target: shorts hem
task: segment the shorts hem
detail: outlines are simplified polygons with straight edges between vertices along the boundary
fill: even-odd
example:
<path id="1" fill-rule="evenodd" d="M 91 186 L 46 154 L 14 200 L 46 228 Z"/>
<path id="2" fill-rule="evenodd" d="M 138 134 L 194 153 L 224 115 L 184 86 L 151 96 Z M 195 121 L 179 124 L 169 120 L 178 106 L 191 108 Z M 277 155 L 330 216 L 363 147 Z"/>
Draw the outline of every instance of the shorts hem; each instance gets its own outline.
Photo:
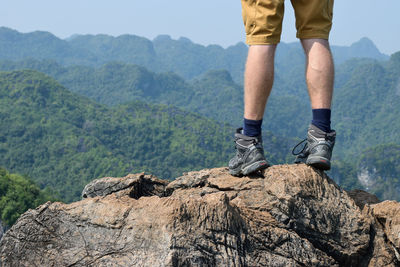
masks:
<path id="1" fill-rule="evenodd" d="M 296 36 L 299 39 L 324 39 L 329 40 L 329 33 L 323 32 L 313 31 L 311 32 L 305 32 L 297 33 Z"/>
<path id="2" fill-rule="evenodd" d="M 278 44 L 280 41 L 280 37 L 262 36 L 246 36 L 246 43 L 249 45 L 271 45 Z"/>

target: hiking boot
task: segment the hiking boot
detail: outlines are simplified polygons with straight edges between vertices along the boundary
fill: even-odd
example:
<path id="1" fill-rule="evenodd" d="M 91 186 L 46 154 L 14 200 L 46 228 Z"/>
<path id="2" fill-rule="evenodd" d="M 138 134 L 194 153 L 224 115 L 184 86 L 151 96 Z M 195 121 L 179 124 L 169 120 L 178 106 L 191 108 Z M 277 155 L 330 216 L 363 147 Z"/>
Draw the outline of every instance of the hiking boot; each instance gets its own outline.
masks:
<path id="1" fill-rule="evenodd" d="M 250 137 L 243 134 L 243 128 L 236 129 L 235 138 L 236 156 L 229 161 L 229 171 L 231 175 L 236 176 L 248 175 L 249 174 L 269 167 L 269 165 L 265 158 L 262 143 L 262 139 L 261 135 L 256 137 Z"/>
<path id="2" fill-rule="evenodd" d="M 331 161 L 332 152 L 335 142 L 336 132 L 333 130 L 328 133 L 321 130 L 317 127 L 311 124 L 308 130 L 307 138 L 294 147 L 292 152 L 296 157 L 294 163 L 304 163 L 306 164 L 322 170 L 329 170 L 331 167 L 330 159 Z M 306 143 L 302 150 L 298 153 L 293 152 L 299 145 L 306 141 Z"/>

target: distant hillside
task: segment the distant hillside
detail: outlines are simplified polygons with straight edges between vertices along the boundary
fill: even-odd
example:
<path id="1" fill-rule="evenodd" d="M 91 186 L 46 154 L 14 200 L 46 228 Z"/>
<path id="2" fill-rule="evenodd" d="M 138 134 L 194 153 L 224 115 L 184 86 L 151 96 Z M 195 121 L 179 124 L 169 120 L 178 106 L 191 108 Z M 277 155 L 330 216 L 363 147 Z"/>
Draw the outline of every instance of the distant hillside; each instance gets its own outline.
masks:
<path id="1" fill-rule="evenodd" d="M 31 59 L 17 62 L 0 61 L 0 70 L 34 69 L 45 73 L 53 77 L 64 86 L 75 92 L 93 99 L 100 103 L 113 106 L 134 100 L 138 100 L 150 103 L 164 104 L 176 106 L 191 112 L 195 112 L 215 120 L 235 126 L 242 124 L 243 102 L 243 88 L 234 82 L 229 72 L 222 70 L 209 71 L 200 78 L 188 81 L 173 73 L 154 73 L 140 66 L 123 63 L 109 63 L 97 68 L 85 66 L 76 66 L 64 67 L 52 61 L 40 61 Z M 267 108 L 265 120 L 268 122 L 264 128 L 286 137 L 296 137 L 305 133 L 310 114 L 308 110 L 309 104 L 294 96 L 285 95 L 281 93 L 272 95 Z M 296 120 L 292 119 L 293 114 L 296 114 Z"/>
<path id="2" fill-rule="evenodd" d="M 243 43 L 224 49 L 218 46 L 203 46 L 196 44 L 185 38 L 173 40 L 168 36 L 160 36 L 152 41 L 140 37 L 129 35 L 114 37 L 103 35 L 95 35 L 75 36 L 66 40 L 59 39 L 48 33 L 39 32 L 24 34 L 0 27 L 0 70 L 35 69 L 48 74 L 70 90 L 93 99 L 99 103 L 115 106 L 132 101 L 140 101 L 152 104 L 164 104 L 176 106 L 190 112 L 194 112 L 223 124 L 227 123 L 235 126 L 241 124 L 243 108 L 243 89 L 240 84 L 243 76 L 243 69 L 247 48 Z M 348 189 L 363 186 L 356 178 L 365 166 L 361 163 L 363 155 L 370 154 L 377 147 L 392 144 L 398 145 L 400 138 L 398 129 L 400 124 L 398 110 L 400 93 L 400 52 L 393 54 L 390 58 L 380 53 L 369 39 L 364 38 L 349 47 L 332 47 L 336 63 L 335 93 L 333 107 L 333 127 L 339 132 L 334 155 L 334 168 L 331 173 L 333 178 Z M 277 52 L 275 86 L 268 104 L 264 120 L 264 129 L 272 131 L 275 136 L 294 138 L 304 138 L 311 115 L 304 77 L 304 56 L 299 43 L 286 44 L 281 43 Z M 282 139 L 285 148 L 277 147 L 274 138 L 270 150 L 278 160 L 290 159 L 286 153 L 295 142 Z M 380 165 L 394 171 L 391 175 L 385 175 L 385 184 L 397 183 L 394 177 L 400 177 L 396 170 L 388 166 Z M 382 189 L 368 188 L 382 197 L 393 196 L 387 186 Z M 46 37 L 52 46 L 46 53 Z M 393 165 L 395 161 L 389 160 L 387 164 Z M 30 52 L 31 59 L 25 59 Z M 103 107 L 109 111 L 115 108 Z M 32 50 L 28 48 L 31 41 Z"/>
<path id="3" fill-rule="evenodd" d="M 234 82 L 227 71 L 213 71 L 196 80 L 189 82 L 172 73 L 156 74 L 138 66 L 119 63 L 109 63 L 100 68 L 84 67 L 63 67 L 53 62 L 29 60 L 18 62 L 0 62 L 0 69 L 36 68 L 49 73 L 74 91 L 110 105 L 116 105 L 126 101 L 139 100 L 151 103 L 161 103 L 178 106 L 192 112 L 196 112 L 218 121 L 239 125 L 241 118 L 243 89 Z M 333 125 L 339 134 L 335 148 L 333 177 L 347 188 L 361 187 L 356 178 L 361 168 L 359 162 L 365 150 L 375 146 L 390 143 L 399 144 L 398 119 L 400 115 L 395 107 L 400 106 L 398 88 L 400 72 L 399 53 L 396 53 L 384 64 L 372 60 L 360 59 L 348 61 L 337 69 L 337 82 L 333 110 Z M 272 130 L 277 136 L 292 137 L 303 137 L 310 119 L 308 99 L 296 96 L 284 96 L 276 94 L 271 97 L 266 113 L 264 129 Z M 285 142 L 286 149 L 278 148 L 272 150 L 273 154 L 279 153 L 278 159 L 287 158 L 287 153 L 296 142 Z M 381 191 L 375 191 L 380 197 L 389 195 Z M 393 173 L 391 177 L 395 177 L 399 173 Z"/>
<path id="4" fill-rule="evenodd" d="M 400 52 L 392 55 L 390 61 L 384 64 L 376 62 L 367 62 L 355 66 L 350 73 L 350 77 L 336 92 L 333 108 L 333 116 L 332 120 L 337 131 L 337 145 L 335 149 L 335 159 L 340 159 L 353 166 L 359 181 L 363 186 L 383 199 L 393 199 L 400 200 L 400 171 L 397 167 L 400 155 L 400 77 Z M 369 177 L 371 183 L 365 181 L 365 177 Z"/>
<path id="5" fill-rule="evenodd" d="M 242 83 L 243 77 L 244 64 L 247 54 L 247 46 L 242 42 L 225 49 L 217 45 L 203 46 L 192 42 L 185 37 L 175 41 L 166 35 L 159 36 L 152 41 L 145 38 L 132 35 L 123 35 L 116 37 L 105 35 L 77 35 L 64 41 L 47 32 L 35 32 L 23 34 L 8 28 L 0 27 L 0 59 L 21 60 L 29 57 L 39 59 L 53 59 L 62 64 L 68 64 L 99 66 L 111 61 L 117 61 L 144 66 L 152 71 L 159 72 L 173 71 L 186 79 L 190 79 L 200 76 L 209 70 L 222 69 L 228 70 L 236 82 Z M 375 46 L 370 40 L 364 38 L 349 47 L 333 47 L 335 61 L 339 64 L 353 57 L 366 57 L 380 60 L 387 59 L 387 56 L 379 52 Z M 298 64 L 304 61 L 302 49 L 298 43 L 289 44 L 281 43 L 278 48 L 277 59 L 277 76 L 283 76 L 297 70 Z"/>
<path id="6" fill-rule="evenodd" d="M 148 103 L 174 105 L 191 112 L 195 112 L 215 120 L 236 126 L 241 124 L 243 107 L 243 88 L 235 83 L 227 71 L 211 71 L 199 78 L 188 82 L 174 73 L 155 73 L 139 66 L 120 63 L 108 63 L 99 68 L 84 66 L 64 67 L 52 61 L 25 60 L 20 62 L 0 61 L 0 70 L 34 69 L 44 72 L 53 77 L 66 87 L 75 92 L 93 99 L 100 103 L 113 106 L 135 100 L 140 100 Z M 368 59 L 353 59 L 337 67 L 336 84 L 333 108 L 333 124 L 339 133 L 338 140 L 342 145 L 334 148 L 341 157 L 350 153 L 357 154 L 370 146 L 379 144 L 383 142 L 396 142 L 397 134 L 390 134 L 384 129 L 396 126 L 391 123 L 397 121 L 399 116 L 396 111 L 389 108 L 397 105 L 398 78 L 399 72 L 398 53 L 393 55 L 391 59 L 384 64 Z M 311 118 L 308 96 L 291 95 L 287 92 L 278 92 L 276 88 L 267 105 L 264 128 L 282 136 L 291 137 L 302 137 Z M 289 83 L 298 78 L 288 76 L 285 81 Z M 373 138 L 373 136 L 381 136 L 381 138 Z"/>
<path id="7" fill-rule="evenodd" d="M 363 152 L 362 156 L 358 164 L 358 170 L 357 177 L 359 182 L 370 191 L 380 196 L 384 199 L 400 199 L 400 142 L 395 143 L 391 143 L 383 145 L 378 145 L 374 147 L 370 148 Z"/>
<path id="8" fill-rule="evenodd" d="M 338 142 L 348 145 L 347 154 L 350 158 L 358 154 L 365 149 L 383 143 L 396 143 L 400 144 L 400 111 L 398 107 L 400 107 L 400 52 L 391 55 L 391 60 L 383 64 L 376 62 L 368 62 L 354 67 L 351 72 L 350 78 L 341 87 L 336 90 L 333 108 L 333 119 L 336 129 L 341 133 L 338 137 Z"/>
<path id="9" fill-rule="evenodd" d="M 3 227 L 9 227 L 15 222 L 20 215 L 29 209 L 33 209 L 42 204 L 48 201 L 55 201 L 56 199 L 52 197 L 50 192 L 42 190 L 27 177 L 18 174 L 10 173 L 0 166 L 0 240 L 3 233 Z"/>
<path id="10" fill-rule="evenodd" d="M 335 61 L 340 64 L 346 61 L 351 58 L 369 58 L 383 61 L 384 60 L 388 60 L 389 58 L 388 56 L 380 52 L 372 41 L 365 37 L 354 43 L 350 47 L 344 46 L 332 46 L 332 51 L 335 56 Z"/>
<path id="11" fill-rule="evenodd" d="M 129 172 L 150 171 L 162 178 L 174 178 L 187 170 L 218 166 L 225 166 L 234 152 L 232 142 L 233 128 L 185 111 L 173 107 L 151 105 L 140 102 L 131 102 L 111 109 L 70 92 L 49 77 L 35 71 L 0 72 L 0 165 L 14 172 L 25 173 L 37 182 L 41 188 L 48 186 L 59 192 L 61 198 L 66 201 L 76 200 L 85 184 L 92 179 L 102 176 L 124 175 Z M 266 143 L 269 158 L 276 163 L 285 161 L 286 154 L 282 154 L 282 145 L 287 152 L 289 145 L 286 139 L 273 137 L 269 132 L 264 138 L 275 141 Z"/>
<path id="12" fill-rule="evenodd" d="M 68 64 L 90 64 L 96 61 L 95 56 L 88 53 L 83 49 L 76 50 L 67 42 L 59 38 L 48 32 L 39 31 L 28 33 L 20 33 L 14 30 L 0 26 L 0 58 L 3 59 L 17 60 L 27 58 L 50 59 L 55 59 L 60 62 Z"/>

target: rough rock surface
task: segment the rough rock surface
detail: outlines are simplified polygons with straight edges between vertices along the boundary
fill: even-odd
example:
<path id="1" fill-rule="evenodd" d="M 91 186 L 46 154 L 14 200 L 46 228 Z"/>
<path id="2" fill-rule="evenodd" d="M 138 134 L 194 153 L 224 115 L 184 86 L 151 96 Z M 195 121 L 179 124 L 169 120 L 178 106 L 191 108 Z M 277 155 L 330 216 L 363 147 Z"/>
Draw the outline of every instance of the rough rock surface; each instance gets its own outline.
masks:
<path id="1" fill-rule="evenodd" d="M 400 203 L 393 201 L 386 201 L 363 209 L 363 212 L 373 218 L 373 223 L 372 230 L 375 237 L 373 246 L 376 250 L 370 262 L 370 266 L 400 266 Z"/>
<path id="2" fill-rule="evenodd" d="M 4 230 L 1 220 L 0 221 L 0 241 L 2 239 L 4 232 Z"/>
<path id="3" fill-rule="evenodd" d="M 376 196 L 365 191 L 358 189 L 354 189 L 356 190 L 347 191 L 348 195 L 353 199 L 358 207 L 360 207 L 360 209 L 363 209 L 366 204 L 376 204 L 380 202 L 380 201 L 377 196 Z"/>
<path id="4" fill-rule="evenodd" d="M 90 183 L 86 185 L 82 193 L 83 198 L 109 195 L 114 193 L 118 195 L 128 195 L 131 197 L 136 199 L 142 196 L 153 196 L 151 195 L 164 196 L 165 187 L 168 185 L 168 181 L 162 180 L 155 177 L 151 175 L 146 175 L 143 173 L 139 174 L 129 174 L 128 176 L 121 178 L 108 177 L 100 179 L 95 180 Z"/>
<path id="5" fill-rule="evenodd" d="M 34 210 L 27 211 L 5 235 L 0 243 L 0 266 L 306 266 L 400 266 L 400 204 L 396 202 L 384 202 L 373 205 L 374 200 L 360 192 L 350 195 L 339 187 L 326 174 L 302 164 L 274 166 L 267 169 L 263 175 L 239 178 L 232 177 L 225 168 L 213 169 L 187 173 L 170 183 L 142 174 L 132 175 L 122 178 L 105 178 L 94 181 L 85 188 L 82 201 L 69 204 L 47 203 Z"/>

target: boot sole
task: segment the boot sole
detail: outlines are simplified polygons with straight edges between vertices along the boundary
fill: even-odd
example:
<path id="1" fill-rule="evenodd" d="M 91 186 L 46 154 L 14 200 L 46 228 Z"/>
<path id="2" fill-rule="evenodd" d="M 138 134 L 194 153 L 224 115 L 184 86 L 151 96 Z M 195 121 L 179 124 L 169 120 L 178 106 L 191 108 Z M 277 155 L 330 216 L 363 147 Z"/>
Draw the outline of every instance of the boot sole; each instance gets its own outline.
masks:
<path id="1" fill-rule="evenodd" d="M 330 160 L 327 159 L 323 157 L 315 157 L 309 156 L 307 159 L 306 164 L 310 166 L 314 167 L 318 169 L 325 170 L 330 170 L 331 167 Z"/>
<path id="2" fill-rule="evenodd" d="M 234 176 L 238 176 L 247 175 L 254 172 L 268 168 L 269 166 L 268 162 L 264 160 L 265 161 L 258 161 L 251 164 L 247 166 L 235 169 L 232 170 L 232 169 L 229 170 L 230 174 Z"/>

